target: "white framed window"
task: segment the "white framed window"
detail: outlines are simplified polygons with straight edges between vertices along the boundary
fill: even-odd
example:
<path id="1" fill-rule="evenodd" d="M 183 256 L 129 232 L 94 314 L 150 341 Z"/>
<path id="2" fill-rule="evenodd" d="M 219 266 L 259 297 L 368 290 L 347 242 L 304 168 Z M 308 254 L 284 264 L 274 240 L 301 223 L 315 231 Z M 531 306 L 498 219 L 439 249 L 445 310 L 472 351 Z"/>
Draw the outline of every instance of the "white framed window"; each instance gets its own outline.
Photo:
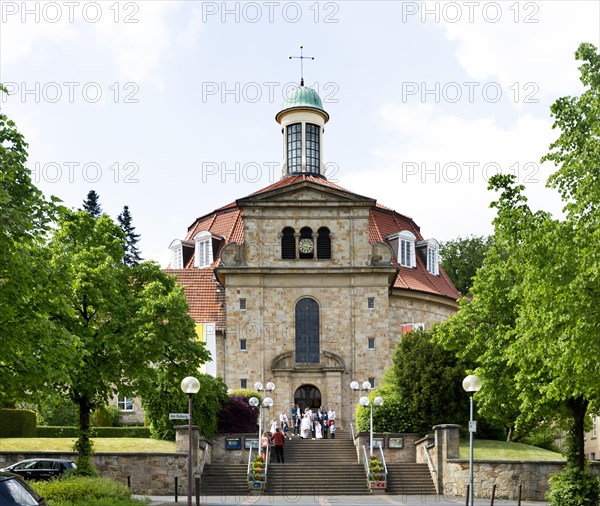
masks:
<path id="1" fill-rule="evenodd" d="M 184 269 L 184 251 L 183 253 L 184 242 L 180 240 L 176 239 L 170 244 L 169 248 L 171 252 L 171 256 L 170 267 L 173 269 Z"/>
<path id="2" fill-rule="evenodd" d="M 434 239 L 429 239 L 427 242 L 427 271 L 434 275 L 439 275 L 439 243 Z"/>
<path id="3" fill-rule="evenodd" d="M 416 267 L 415 246 L 416 236 L 411 232 L 407 230 L 399 232 L 398 241 L 398 261 L 401 266 L 413 268 Z"/>
<path id="4" fill-rule="evenodd" d="M 134 403 L 132 398 L 124 397 L 119 397 L 121 396 L 117 397 L 117 408 L 121 411 L 133 411 L 134 409 Z"/>
<path id="5" fill-rule="evenodd" d="M 207 231 L 202 231 L 194 236 L 195 246 L 195 259 L 194 266 L 200 268 L 210 266 L 213 262 L 212 239 L 212 235 Z"/>

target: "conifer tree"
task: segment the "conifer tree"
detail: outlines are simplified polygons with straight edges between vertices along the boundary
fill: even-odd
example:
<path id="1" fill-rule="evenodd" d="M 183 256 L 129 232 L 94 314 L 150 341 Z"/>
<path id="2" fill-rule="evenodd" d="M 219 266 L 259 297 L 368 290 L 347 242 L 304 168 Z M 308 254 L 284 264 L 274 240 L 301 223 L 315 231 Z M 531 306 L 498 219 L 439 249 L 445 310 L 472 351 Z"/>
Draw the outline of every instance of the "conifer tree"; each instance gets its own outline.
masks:
<path id="1" fill-rule="evenodd" d="M 99 202 L 99 196 L 94 190 L 90 190 L 88 193 L 86 198 L 83 203 L 83 210 L 88 212 L 90 215 L 96 219 L 100 217 L 102 213 L 102 209 Z"/>
<path id="2" fill-rule="evenodd" d="M 130 212 L 128 206 L 124 206 L 122 213 L 117 218 L 118 223 L 124 232 L 125 233 L 124 252 L 124 257 L 123 261 L 125 265 L 132 266 L 137 265 L 142 261 L 140 249 L 136 246 L 139 241 L 140 235 L 135 232 L 135 228 L 132 224 L 132 217 Z"/>

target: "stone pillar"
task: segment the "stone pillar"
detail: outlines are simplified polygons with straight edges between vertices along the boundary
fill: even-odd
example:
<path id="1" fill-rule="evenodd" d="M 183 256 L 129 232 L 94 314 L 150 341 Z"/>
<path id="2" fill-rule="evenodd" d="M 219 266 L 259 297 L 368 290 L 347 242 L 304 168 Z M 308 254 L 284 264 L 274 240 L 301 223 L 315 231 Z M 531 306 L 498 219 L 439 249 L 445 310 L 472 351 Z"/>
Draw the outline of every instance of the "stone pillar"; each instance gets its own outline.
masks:
<path id="1" fill-rule="evenodd" d="M 192 472 L 193 476 L 199 475 L 201 471 L 200 468 L 202 457 L 200 450 L 199 452 L 200 446 L 199 427 L 192 425 Z M 188 425 L 174 426 L 176 433 L 176 452 L 188 454 L 188 444 L 189 440 L 188 435 Z M 185 471 L 181 477 L 181 485 L 185 491 L 186 490 L 187 484 L 187 474 Z"/>
<path id="2" fill-rule="evenodd" d="M 459 446 L 460 440 L 459 435 L 460 425 L 452 424 L 444 424 L 442 425 L 437 425 L 433 427 L 435 437 L 436 457 L 434 464 L 437 470 L 437 477 L 438 481 L 437 488 L 443 494 L 445 490 L 444 485 L 444 480 L 446 464 L 448 459 L 455 459 L 459 458 Z"/>

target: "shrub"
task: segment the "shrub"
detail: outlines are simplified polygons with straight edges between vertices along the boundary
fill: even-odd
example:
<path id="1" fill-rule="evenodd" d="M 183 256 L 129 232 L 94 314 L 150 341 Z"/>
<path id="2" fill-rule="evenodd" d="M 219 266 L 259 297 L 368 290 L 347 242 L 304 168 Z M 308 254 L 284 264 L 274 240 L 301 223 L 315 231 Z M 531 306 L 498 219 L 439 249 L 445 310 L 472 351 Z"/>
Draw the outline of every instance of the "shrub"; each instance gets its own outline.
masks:
<path id="1" fill-rule="evenodd" d="M 0 419 L 2 420 L 2 424 L 0 424 L 0 437 L 35 437 L 36 431 L 36 414 L 34 411 L 25 409 L 0 409 Z"/>
<path id="2" fill-rule="evenodd" d="M 91 418 L 91 422 L 92 426 L 97 427 L 114 427 L 118 426 L 120 419 L 120 414 L 118 409 L 112 406 L 103 406 L 96 409 L 92 414 Z"/>
<path id="3" fill-rule="evenodd" d="M 217 433 L 256 433 L 258 430 L 257 418 L 258 414 L 258 408 L 254 408 L 248 404 L 247 398 L 241 395 L 230 395 L 228 401 L 221 409 L 218 413 L 218 420 Z"/>
<path id="4" fill-rule="evenodd" d="M 79 420 L 78 406 L 72 401 L 68 399 L 56 399 L 52 400 L 48 400 L 38 405 L 37 410 L 38 424 L 46 426 L 73 426 L 77 424 Z"/>
<path id="5" fill-rule="evenodd" d="M 588 469 L 581 470 L 573 465 L 567 465 L 564 471 L 556 474 L 550 478 L 550 491 L 548 495 L 549 506 L 597 506 L 600 502 L 600 480 Z"/>
<path id="6" fill-rule="evenodd" d="M 102 499 L 109 501 L 113 504 L 117 501 L 130 500 L 132 495 L 131 492 L 124 484 L 107 478 L 89 477 L 80 477 L 72 476 L 59 480 L 53 480 L 46 482 L 34 482 L 32 484 L 37 491 L 48 500 L 54 503 L 59 502 L 75 503 L 79 506 L 85 501 Z"/>

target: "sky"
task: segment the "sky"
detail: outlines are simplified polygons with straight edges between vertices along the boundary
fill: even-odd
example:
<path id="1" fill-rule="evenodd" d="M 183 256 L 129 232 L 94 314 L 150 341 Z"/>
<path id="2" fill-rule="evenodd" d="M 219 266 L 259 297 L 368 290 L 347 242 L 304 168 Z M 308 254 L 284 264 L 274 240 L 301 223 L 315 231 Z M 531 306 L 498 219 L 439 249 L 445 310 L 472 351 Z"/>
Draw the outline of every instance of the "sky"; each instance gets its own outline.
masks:
<path id="1" fill-rule="evenodd" d="M 582 93 L 575 51 L 582 41 L 600 45 L 600 1 L 551 0 L 537 1 L 283 1 L 279 0 L 230 2 L 186 0 L 18 1 L 0 1 L 0 80 L 10 93 L 0 98 L 0 107 L 27 138 L 33 182 L 48 196 L 56 195 L 69 207 L 80 208 L 89 190 L 98 192 L 103 210 L 115 219 L 126 204 L 132 213 L 143 257 L 168 265 L 170 241 L 183 238 L 195 218 L 269 185 L 281 177 L 283 138 L 275 117 L 287 92 L 300 82 L 299 48 L 303 45 L 303 69 L 305 84 L 317 90 L 330 117 L 322 140 L 328 179 L 347 189 L 372 198 L 414 219 L 424 237 L 441 240 L 492 233 L 494 194 L 487 190 L 487 179 L 498 172 L 512 174 L 525 186 L 531 207 L 560 214 L 561 204 L 555 191 L 544 186 L 555 167 L 539 162 L 559 133 L 552 129 L 550 106 L 559 97 Z"/>

